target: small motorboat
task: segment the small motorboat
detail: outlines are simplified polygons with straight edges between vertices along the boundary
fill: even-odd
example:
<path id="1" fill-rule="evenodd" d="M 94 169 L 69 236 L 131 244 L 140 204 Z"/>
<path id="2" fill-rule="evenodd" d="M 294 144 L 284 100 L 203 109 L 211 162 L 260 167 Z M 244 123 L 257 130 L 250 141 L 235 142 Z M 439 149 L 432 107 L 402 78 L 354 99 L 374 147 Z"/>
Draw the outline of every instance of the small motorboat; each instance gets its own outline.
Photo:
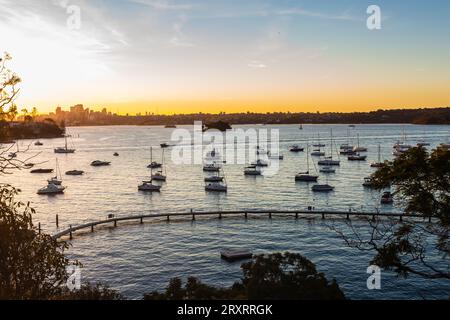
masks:
<path id="1" fill-rule="evenodd" d="M 205 177 L 204 181 L 207 182 L 222 182 L 224 178 L 225 177 L 217 176 L 212 176 L 208 177 Z"/>
<path id="2" fill-rule="evenodd" d="M 159 192 L 161 188 L 161 186 L 160 185 L 156 185 L 152 184 L 152 181 L 144 181 L 140 186 L 139 184 L 138 189 L 139 191 L 154 192 Z"/>
<path id="3" fill-rule="evenodd" d="M 327 159 L 323 159 L 318 161 L 318 165 L 329 166 L 340 166 L 340 160 Z"/>
<path id="4" fill-rule="evenodd" d="M 351 161 L 366 161 L 367 157 L 366 155 L 360 155 L 358 152 L 357 154 L 351 155 L 348 156 L 348 160 Z"/>
<path id="5" fill-rule="evenodd" d="M 220 170 L 220 166 L 218 166 L 215 164 L 205 164 L 203 167 L 203 171 L 208 172 L 218 172 Z"/>
<path id="6" fill-rule="evenodd" d="M 151 162 L 147 167 L 153 169 L 157 168 L 161 168 L 162 166 L 162 164 L 155 161 Z"/>
<path id="7" fill-rule="evenodd" d="M 113 155 L 113 156 L 118 157 L 119 155 L 118 151 L 117 153 L 116 151 Z"/>
<path id="8" fill-rule="evenodd" d="M 325 152 L 321 151 L 320 149 L 316 149 L 315 151 L 314 149 L 312 153 L 311 151 L 311 156 L 325 156 Z"/>
<path id="9" fill-rule="evenodd" d="M 262 173 L 257 167 L 252 165 L 253 166 L 249 166 L 244 169 L 244 175 L 249 176 L 258 176 L 262 175 Z"/>
<path id="10" fill-rule="evenodd" d="M 221 183 L 215 182 L 211 182 L 213 183 L 208 183 L 205 185 L 205 189 L 206 191 L 223 192 L 227 192 L 227 185 Z"/>
<path id="11" fill-rule="evenodd" d="M 362 185 L 365 187 L 371 188 L 373 186 L 373 182 L 371 178 L 370 177 L 366 177 L 365 179 L 364 177 L 364 181 Z"/>
<path id="12" fill-rule="evenodd" d="M 393 198 L 391 192 L 384 192 L 381 197 L 381 204 L 392 204 L 393 202 Z"/>
<path id="13" fill-rule="evenodd" d="M 65 172 L 66 175 L 76 176 L 83 175 L 84 173 L 84 171 L 78 170 L 73 170 Z"/>
<path id="14" fill-rule="evenodd" d="M 30 173 L 52 173 L 53 171 L 53 169 L 33 169 L 35 170 L 31 170 Z"/>
<path id="15" fill-rule="evenodd" d="M 335 173 L 335 169 L 329 166 L 325 166 L 321 168 L 318 170 L 322 173 Z"/>
<path id="16" fill-rule="evenodd" d="M 160 143 L 160 147 L 163 148 L 167 148 L 170 146 L 166 143 L 162 143 L 161 145 Z"/>
<path id="17" fill-rule="evenodd" d="M 44 144 L 38 140 L 39 141 L 37 141 L 33 144 L 36 146 L 41 146 Z"/>
<path id="18" fill-rule="evenodd" d="M 151 176 L 152 180 L 159 181 L 166 181 L 166 177 L 163 173 L 162 171 L 159 171 L 157 172 Z"/>
<path id="19" fill-rule="evenodd" d="M 334 190 L 334 187 L 330 185 L 326 184 L 317 184 L 312 186 L 312 191 L 315 192 L 329 192 Z"/>
<path id="20" fill-rule="evenodd" d="M 102 166 L 108 166 L 112 163 L 111 162 L 105 161 L 96 160 L 92 162 L 91 161 L 91 166 L 97 167 Z"/>
<path id="21" fill-rule="evenodd" d="M 298 152 L 296 153 L 300 152 L 303 152 L 304 150 L 304 148 L 297 146 L 299 145 L 295 145 L 291 147 L 290 150 L 292 152 Z"/>
<path id="22" fill-rule="evenodd" d="M 43 195 L 46 194 L 60 194 L 64 193 L 65 187 L 61 185 L 57 185 L 49 182 L 47 186 L 42 188 L 37 191 L 37 194 Z"/>

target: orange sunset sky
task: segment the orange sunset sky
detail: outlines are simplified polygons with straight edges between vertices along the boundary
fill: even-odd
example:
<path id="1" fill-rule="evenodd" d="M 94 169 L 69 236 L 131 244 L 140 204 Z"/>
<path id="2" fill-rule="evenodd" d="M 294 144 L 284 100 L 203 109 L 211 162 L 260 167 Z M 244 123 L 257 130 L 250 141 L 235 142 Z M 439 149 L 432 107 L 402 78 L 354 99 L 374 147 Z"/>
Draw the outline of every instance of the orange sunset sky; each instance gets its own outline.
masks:
<path id="1" fill-rule="evenodd" d="M 447 17 L 450 5 L 447 1 L 437 1 L 433 6 L 424 1 L 377 1 L 382 13 L 382 30 L 369 30 L 366 26 L 368 1 L 347 0 L 339 1 L 255 1 L 146 0 L 88 1 L 62 1 L 0 0 L 0 50 L 9 52 L 13 57 L 10 66 L 23 80 L 17 103 L 20 107 L 37 107 L 43 114 L 52 111 L 59 105 L 65 108 L 78 103 L 97 110 L 105 107 L 114 112 L 123 113 L 151 112 L 163 114 L 205 112 L 216 112 L 333 111 L 345 112 L 374 110 L 380 108 L 444 107 L 450 105 L 450 42 L 448 38 L 450 23 Z M 67 22 L 73 11 L 67 9 L 70 4 L 80 9 L 80 28 L 70 28 Z"/>

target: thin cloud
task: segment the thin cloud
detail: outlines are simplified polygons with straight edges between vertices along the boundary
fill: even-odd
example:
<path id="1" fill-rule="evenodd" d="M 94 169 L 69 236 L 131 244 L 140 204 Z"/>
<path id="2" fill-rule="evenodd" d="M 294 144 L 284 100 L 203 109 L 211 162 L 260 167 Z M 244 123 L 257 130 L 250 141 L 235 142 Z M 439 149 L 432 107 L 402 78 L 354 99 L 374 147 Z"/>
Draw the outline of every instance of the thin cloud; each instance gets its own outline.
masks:
<path id="1" fill-rule="evenodd" d="M 311 11 L 305 10 L 301 8 L 292 8 L 290 9 L 280 10 L 276 11 L 277 16 L 278 15 L 297 15 L 310 17 L 330 20 L 334 20 L 355 21 L 363 21 L 364 19 L 359 17 L 353 16 L 349 14 L 346 12 L 342 14 L 334 15 L 336 14 L 328 14 L 320 12 Z"/>

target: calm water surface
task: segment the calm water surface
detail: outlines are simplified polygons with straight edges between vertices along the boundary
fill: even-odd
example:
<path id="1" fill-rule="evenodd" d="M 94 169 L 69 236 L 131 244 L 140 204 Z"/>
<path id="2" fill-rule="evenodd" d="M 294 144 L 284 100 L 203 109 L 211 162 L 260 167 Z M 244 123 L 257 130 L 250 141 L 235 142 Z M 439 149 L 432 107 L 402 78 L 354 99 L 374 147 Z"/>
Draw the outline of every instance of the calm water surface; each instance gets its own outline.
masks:
<path id="1" fill-rule="evenodd" d="M 404 135 L 410 145 L 425 139 L 432 147 L 449 140 L 450 126 L 374 125 L 359 125 L 353 128 L 343 125 L 305 125 L 302 131 L 296 126 L 239 126 L 244 129 L 279 129 L 280 151 L 284 156 L 278 174 L 270 177 L 243 177 L 243 165 L 228 164 L 224 166 L 228 187 L 228 194 L 213 194 L 204 192 L 202 165 L 177 165 L 171 161 L 170 149 L 166 151 L 167 183 L 163 184 L 161 193 L 149 194 L 137 192 L 137 186 L 141 180 L 148 178 L 149 146 L 154 145 L 154 160 L 161 160 L 160 143 L 169 142 L 173 130 L 160 127 L 79 127 L 67 129 L 73 137 L 68 141 L 77 149 L 74 155 L 54 155 L 53 148 L 65 144 L 63 139 L 41 140 L 45 146 L 39 147 L 32 145 L 29 154 L 40 152 L 32 161 L 38 163 L 48 161 L 40 167 L 54 168 L 56 156 L 62 172 L 75 169 L 84 170 L 87 174 L 79 177 L 63 176 L 66 194 L 51 197 L 35 195 L 37 190 L 45 185 L 49 175 L 33 175 L 25 170 L 0 179 L 21 188 L 21 199 L 31 200 L 37 211 L 35 218 L 47 232 L 56 232 L 55 214 L 59 215 L 60 229 L 85 222 L 102 219 L 111 213 L 117 216 L 166 212 L 185 212 L 190 210 L 275 209 L 304 209 L 310 206 L 320 209 L 348 210 L 349 208 L 390 212 L 401 210 L 395 206 L 379 206 L 379 193 L 362 188 L 363 179 L 374 171 L 368 165 L 378 159 L 378 145 L 381 144 L 381 160 L 392 159 L 392 145 Z M 143 292 L 164 288 L 169 278 L 175 275 L 183 276 L 196 275 L 206 282 L 217 284 L 230 284 L 240 276 L 239 264 L 228 264 L 218 259 L 218 252 L 224 247 L 243 248 L 259 253 L 288 250 L 301 253 L 312 261 L 330 277 L 335 277 L 350 298 L 398 298 L 449 297 L 450 284 L 414 278 L 398 279 L 389 273 L 383 274 L 382 290 L 374 292 L 366 289 L 366 270 L 370 256 L 344 246 L 341 240 L 322 222 L 309 223 L 304 220 L 294 221 L 282 218 L 272 220 L 228 218 L 223 220 L 199 220 L 195 223 L 187 222 L 147 224 L 140 226 L 126 226 L 113 230 L 105 230 L 75 238 L 70 254 L 84 263 L 83 276 L 92 280 L 105 282 L 118 289 L 131 298 L 139 298 Z M 320 173 L 320 181 L 335 186 L 335 191 L 328 194 L 312 194 L 309 184 L 295 183 L 294 175 L 306 168 L 306 153 L 293 154 L 288 151 L 290 145 L 297 143 L 304 146 L 306 139 L 317 140 L 317 133 L 329 149 L 331 128 L 337 145 L 347 142 L 347 134 L 350 130 L 351 144 L 356 145 L 356 134 L 360 135 L 360 144 L 369 149 L 367 162 L 350 162 L 343 157 L 336 173 L 327 177 Z M 112 166 L 96 168 L 89 166 L 90 162 L 97 159 L 112 161 Z M 20 141 L 20 148 L 25 148 L 31 141 Z M 113 152 L 120 152 L 120 157 L 113 157 Z M 191 126 L 181 126 L 189 130 L 193 130 Z"/>

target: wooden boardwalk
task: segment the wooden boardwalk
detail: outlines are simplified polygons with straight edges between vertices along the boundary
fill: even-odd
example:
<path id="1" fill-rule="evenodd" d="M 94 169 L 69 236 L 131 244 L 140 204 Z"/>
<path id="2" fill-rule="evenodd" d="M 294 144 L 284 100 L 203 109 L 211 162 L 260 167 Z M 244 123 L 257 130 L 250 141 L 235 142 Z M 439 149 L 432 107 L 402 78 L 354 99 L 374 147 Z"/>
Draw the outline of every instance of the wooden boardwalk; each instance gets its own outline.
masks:
<path id="1" fill-rule="evenodd" d="M 66 229 L 56 233 L 52 237 L 56 240 L 68 235 L 71 240 L 74 232 L 82 230 L 89 230 L 94 233 L 96 226 L 107 225 L 117 227 L 118 222 L 135 221 L 142 224 L 146 220 L 160 218 L 164 218 L 169 222 L 171 218 L 182 217 L 188 217 L 194 221 L 197 217 L 216 217 L 220 219 L 224 216 L 242 216 L 247 219 L 250 216 L 267 216 L 270 220 L 274 216 L 284 216 L 288 215 L 296 218 L 294 219 L 309 217 L 317 217 L 324 219 L 334 217 L 343 217 L 346 219 L 353 217 L 368 217 L 374 220 L 376 217 L 387 218 L 395 218 L 402 222 L 405 219 L 418 219 L 432 221 L 432 217 L 426 217 L 416 214 L 390 213 L 353 211 L 326 211 L 304 210 L 245 210 L 241 211 L 204 211 L 194 212 L 154 214 L 113 217 L 108 219 L 91 222 L 75 226 L 71 226 Z"/>

